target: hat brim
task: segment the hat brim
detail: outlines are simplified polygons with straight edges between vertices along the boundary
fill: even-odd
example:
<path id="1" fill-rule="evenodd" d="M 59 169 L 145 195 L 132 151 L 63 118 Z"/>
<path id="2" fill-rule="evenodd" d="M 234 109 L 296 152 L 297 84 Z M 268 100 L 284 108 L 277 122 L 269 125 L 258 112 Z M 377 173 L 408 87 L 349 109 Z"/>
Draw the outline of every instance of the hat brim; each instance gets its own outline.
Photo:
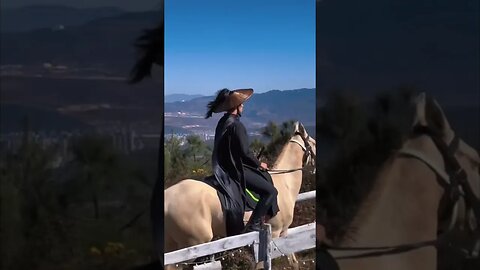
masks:
<path id="1" fill-rule="evenodd" d="M 214 112 L 216 113 L 230 110 L 238 106 L 248 100 L 253 94 L 254 90 L 252 89 L 236 89 L 238 90 L 233 90 L 232 92 L 221 105 L 218 106 Z"/>

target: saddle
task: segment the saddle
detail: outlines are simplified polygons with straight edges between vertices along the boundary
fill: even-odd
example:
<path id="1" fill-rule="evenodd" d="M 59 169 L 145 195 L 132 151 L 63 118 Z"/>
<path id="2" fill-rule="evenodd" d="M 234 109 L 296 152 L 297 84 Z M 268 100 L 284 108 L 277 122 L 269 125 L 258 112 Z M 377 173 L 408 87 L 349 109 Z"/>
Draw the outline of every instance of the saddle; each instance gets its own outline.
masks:
<path id="1" fill-rule="evenodd" d="M 246 188 L 245 193 L 246 202 L 245 203 L 245 212 L 252 211 L 255 209 L 258 202 L 260 198 L 259 194 L 253 191 Z M 206 183 L 217 190 L 217 194 L 221 203 L 222 207 L 223 210 L 225 205 L 224 206 L 225 201 L 224 196 L 219 188 L 214 175 L 210 175 L 199 181 Z M 273 185 L 273 182 L 269 179 L 268 181 Z"/>

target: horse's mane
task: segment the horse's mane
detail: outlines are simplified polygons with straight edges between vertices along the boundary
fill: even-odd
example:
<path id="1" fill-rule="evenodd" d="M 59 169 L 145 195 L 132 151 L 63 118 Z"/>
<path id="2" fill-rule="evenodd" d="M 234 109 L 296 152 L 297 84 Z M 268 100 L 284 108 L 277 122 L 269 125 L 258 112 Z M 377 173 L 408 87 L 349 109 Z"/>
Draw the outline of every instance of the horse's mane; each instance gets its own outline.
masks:
<path id="1" fill-rule="evenodd" d="M 292 137 L 294 135 L 294 131 L 293 127 L 295 120 L 291 120 L 284 122 L 277 127 L 280 129 L 279 135 L 271 140 L 265 147 L 263 154 L 263 158 L 265 158 L 267 163 L 273 165 L 274 168 L 277 164 L 279 156 L 286 145 Z"/>
<path id="2" fill-rule="evenodd" d="M 399 149 L 404 141 L 411 135 L 411 131 L 414 113 L 413 99 L 416 95 L 412 89 L 402 89 L 394 94 L 379 94 L 372 103 L 361 103 L 352 98 L 339 93 L 331 96 L 324 107 L 320 109 L 320 117 L 316 132 L 321 140 L 327 140 L 335 145 L 333 157 L 319 169 L 318 193 L 317 197 L 318 209 L 317 217 L 320 223 L 325 226 L 327 237 L 335 242 L 347 237 L 347 229 L 359 209 L 360 204 L 368 195 L 374 186 L 377 172 L 381 166 L 391 155 L 394 151 Z M 427 98 L 426 115 L 429 126 L 438 132 L 442 130 L 443 124 L 442 115 L 431 99 Z"/>

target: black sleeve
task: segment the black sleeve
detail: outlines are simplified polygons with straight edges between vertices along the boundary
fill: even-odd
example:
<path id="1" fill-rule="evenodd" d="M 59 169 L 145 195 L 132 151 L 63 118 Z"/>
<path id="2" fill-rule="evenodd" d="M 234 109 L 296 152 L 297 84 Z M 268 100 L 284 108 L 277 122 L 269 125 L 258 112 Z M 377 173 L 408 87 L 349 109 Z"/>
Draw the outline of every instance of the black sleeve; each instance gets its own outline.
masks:
<path id="1" fill-rule="evenodd" d="M 246 130 L 242 123 L 238 122 L 235 126 L 235 133 L 238 139 L 239 143 L 239 148 L 243 163 L 250 166 L 255 167 L 260 167 L 260 162 L 253 154 L 250 150 L 249 148 L 248 137 Z"/>

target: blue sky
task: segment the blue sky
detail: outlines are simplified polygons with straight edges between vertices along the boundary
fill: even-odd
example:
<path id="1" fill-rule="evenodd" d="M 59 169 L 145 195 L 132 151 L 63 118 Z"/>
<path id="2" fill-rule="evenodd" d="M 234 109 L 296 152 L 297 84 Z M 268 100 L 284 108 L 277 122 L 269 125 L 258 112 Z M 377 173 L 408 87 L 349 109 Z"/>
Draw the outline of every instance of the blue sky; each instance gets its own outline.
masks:
<path id="1" fill-rule="evenodd" d="M 315 0 L 264 0 L 260 1 L 246 0 L 241 1 L 227 0 L 172 0 L 165 3 L 165 94 L 182 93 L 212 95 L 221 88 L 253 88 L 257 92 L 263 92 L 274 89 L 282 90 L 315 87 Z"/>

